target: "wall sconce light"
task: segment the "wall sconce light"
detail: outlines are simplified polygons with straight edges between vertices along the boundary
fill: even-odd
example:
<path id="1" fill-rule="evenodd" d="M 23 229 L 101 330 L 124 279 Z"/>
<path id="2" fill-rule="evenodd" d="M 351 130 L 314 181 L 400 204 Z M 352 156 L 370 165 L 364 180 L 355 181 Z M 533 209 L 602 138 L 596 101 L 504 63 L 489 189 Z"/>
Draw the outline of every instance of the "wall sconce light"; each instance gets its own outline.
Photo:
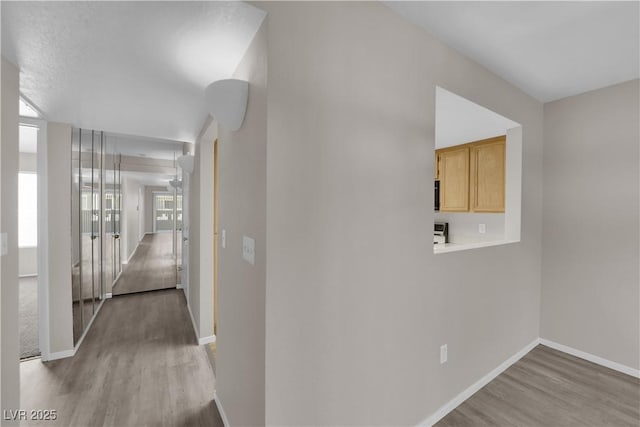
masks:
<path id="1" fill-rule="evenodd" d="M 177 158 L 177 162 L 182 170 L 190 174 L 193 173 L 194 167 L 194 156 L 190 154 L 186 154 Z"/>
<path id="2" fill-rule="evenodd" d="M 205 98 L 209 111 L 217 122 L 228 129 L 235 131 L 239 129 L 242 125 L 246 111 L 249 86 L 248 82 L 235 79 L 227 79 L 217 81 L 208 86 L 205 91 Z"/>

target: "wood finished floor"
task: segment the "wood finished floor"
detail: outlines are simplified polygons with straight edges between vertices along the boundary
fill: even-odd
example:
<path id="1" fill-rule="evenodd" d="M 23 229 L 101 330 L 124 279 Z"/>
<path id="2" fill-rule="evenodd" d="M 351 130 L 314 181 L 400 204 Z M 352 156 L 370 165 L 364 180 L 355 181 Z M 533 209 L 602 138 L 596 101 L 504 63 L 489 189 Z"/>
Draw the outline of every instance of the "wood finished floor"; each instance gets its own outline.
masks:
<path id="1" fill-rule="evenodd" d="M 595 426 L 640 426 L 640 380 L 635 378 L 552 349 L 545 346 L 539 345 L 500 375 L 464 402 L 434 426 L 440 427 L 459 426 L 529 426 L 533 427 L 548 426 Z"/>
<path id="2" fill-rule="evenodd" d="M 44 363 L 37 359 L 21 363 L 21 393 L 22 409 L 56 409 L 59 415 L 56 421 L 41 422 L 42 425 L 79 426 L 223 426 L 213 399 L 215 384 L 214 376 L 205 348 L 197 344 L 182 290 L 163 290 L 115 297 L 106 301 L 75 357 Z"/>
<path id="3" fill-rule="evenodd" d="M 173 233 L 164 232 L 145 235 L 128 264 L 124 265 L 121 276 L 113 287 L 113 295 L 119 295 L 152 290 L 175 288 L 177 283 L 177 272 L 174 257 L 172 251 L 172 243 Z"/>

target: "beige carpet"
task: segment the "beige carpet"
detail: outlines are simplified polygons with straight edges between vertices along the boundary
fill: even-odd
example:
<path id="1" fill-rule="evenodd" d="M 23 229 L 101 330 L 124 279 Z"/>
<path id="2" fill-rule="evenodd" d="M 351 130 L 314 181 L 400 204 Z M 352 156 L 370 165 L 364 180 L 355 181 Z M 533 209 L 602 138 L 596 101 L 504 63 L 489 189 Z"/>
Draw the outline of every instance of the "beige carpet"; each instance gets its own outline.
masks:
<path id="1" fill-rule="evenodd" d="M 38 311 L 38 284 L 37 277 L 27 277 L 19 279 L 19 319 L 20 341 L 20 358 L 23 359 L 40 355 L 39 344 Z"/>

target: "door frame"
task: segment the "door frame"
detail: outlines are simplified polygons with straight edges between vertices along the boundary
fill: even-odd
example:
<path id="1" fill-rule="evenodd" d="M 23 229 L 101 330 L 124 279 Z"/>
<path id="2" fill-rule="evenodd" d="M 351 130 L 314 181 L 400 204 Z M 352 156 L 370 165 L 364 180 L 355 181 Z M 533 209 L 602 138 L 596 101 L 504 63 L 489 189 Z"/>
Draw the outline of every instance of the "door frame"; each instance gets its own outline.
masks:
<path id="1" fill-rule="evenodd" d="M 38 326 L 39 330 L 38 343 L 42 360 L 46 361 L 50 359 L 50 340 L 49 307 L 48 234 L 48 215 L 47 150 L 47 123 L 44 119 L 19 116 L 19 124 L 38 128 L 36 160 L 37 186 L 38 190 L 37 201 L 37 224 L 38 228 L 37 237 L 37 282 L 38 304 L 37 310 L 38 314 Z"/>
<path id="2" fill-rule="evenodd" d="M 218 139 L 216 138 L 213 143 L 213 190 L 214 194 L 213 205 L 213 214 L 214 226 L 213 230 L 214 234 L 214 246 L 213 250 L 214 260 L 213 283 L 213 333 L 217 338 L 218 314 L 218 245 L 219 236 L 218 231 Z"/>

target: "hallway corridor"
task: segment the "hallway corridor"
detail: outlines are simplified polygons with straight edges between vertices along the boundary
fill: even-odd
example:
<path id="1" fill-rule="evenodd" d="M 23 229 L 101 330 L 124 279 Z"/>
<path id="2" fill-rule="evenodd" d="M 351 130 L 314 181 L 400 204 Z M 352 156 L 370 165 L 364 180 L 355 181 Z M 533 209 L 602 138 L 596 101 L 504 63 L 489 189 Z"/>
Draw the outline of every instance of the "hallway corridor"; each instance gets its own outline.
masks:
<path id="1" fill-rule="evenodd" d="M 177 283 L 177 272 L 172 249 L 172 243 L 173 233 L 167 232 L 145 234 L 129 263 L 123 266 L 122 274 L 113 287 L 113 295 L 119 295 L 152 290 L 175 288 Z"/>
<path id="2" fill-rule="evenodd" d="M 107 300 L 74 357 L 45 363 L 37 359 L 21 363 L 21 409 L 56 409 L 57 421 L 42 421 L 41 424 L 67 426 L 223 426 L 213 400 L 215 379 L 205 348 L 197 345 L 182 290 L 164 290 L 117 297 Z"/>

